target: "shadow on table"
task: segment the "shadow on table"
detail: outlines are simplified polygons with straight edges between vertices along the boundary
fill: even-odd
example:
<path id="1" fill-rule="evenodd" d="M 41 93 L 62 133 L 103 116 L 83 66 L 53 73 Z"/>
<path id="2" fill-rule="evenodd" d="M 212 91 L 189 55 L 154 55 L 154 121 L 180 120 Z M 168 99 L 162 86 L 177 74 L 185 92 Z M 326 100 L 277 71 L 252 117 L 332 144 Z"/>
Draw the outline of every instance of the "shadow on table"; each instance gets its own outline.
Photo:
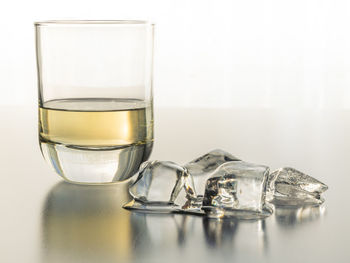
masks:
<path id="1" fill-rule="evenodd" d="M 125 262 L 129 260 L 132 254 L 131 247 L 131 234 L 130 213 L 120 208 L 129 198 L 127 190 L 128 185 L 124 183 L 115 185 L 97 186 L 74 185 L 64 182 L 60 182 L 51 189 L 46 198 L 42 214 L 42 262 Z"/>

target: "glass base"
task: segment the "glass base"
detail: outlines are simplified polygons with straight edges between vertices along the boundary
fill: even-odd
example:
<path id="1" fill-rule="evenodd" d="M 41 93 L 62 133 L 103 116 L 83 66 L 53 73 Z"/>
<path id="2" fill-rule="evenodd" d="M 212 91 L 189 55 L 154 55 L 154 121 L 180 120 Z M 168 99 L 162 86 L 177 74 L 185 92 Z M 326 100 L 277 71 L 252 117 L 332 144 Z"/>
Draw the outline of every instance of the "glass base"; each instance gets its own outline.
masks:
<path id="1" fill-rule="evenodd" d="M 70 146 L 48 142 L 40 142 L 41 150 L 46 160 L 60 176 L 69 182 L 80 184 L 106 184 L 124 181 L 133 176 L 138 170 L 141 163 L 147 160 L 151 152 L 153 144 L 152 142 L 138 145 L 130 145 L 120 148 L 91 148 Z"/>

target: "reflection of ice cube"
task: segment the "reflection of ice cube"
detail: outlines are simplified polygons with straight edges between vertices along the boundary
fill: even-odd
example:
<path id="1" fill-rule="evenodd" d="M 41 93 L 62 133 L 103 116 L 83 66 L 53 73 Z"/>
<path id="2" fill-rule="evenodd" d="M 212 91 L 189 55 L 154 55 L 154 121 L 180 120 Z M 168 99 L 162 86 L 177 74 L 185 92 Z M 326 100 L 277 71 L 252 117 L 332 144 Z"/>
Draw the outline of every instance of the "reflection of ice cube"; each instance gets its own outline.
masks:
<path id="1" fill-rule="evenodd" d="M 196 191 L 198 195 L 204 195 L 205 187 L 206 180 L 210 177 L 212 172 L 216 169 L 222 164 L 226 162 L 235 161 L 241 161 L 231 154 L 219 149 L 211 150 L 210 152 L 199 157 L 186 164 L 185 167 L 188 171 L 193 177 L 194 182 Z"/>
<path id="2" fill-rule="evenodd" d="M 295 225 L 301 225 L 305 223 L 317 220 L 323 216 L 326 210 L 324 205 L 318 206 L 279 206 L 275 205 L 275 214 L 276 222 L 281 226 L 295 230 Z"/>
<path id="3" fill-rule="evenodd" d="M 179 205 L 182 206 L 189 200 L 194 200 L 196 197 L 193 187 L 193 183 L 191 175 L 187 171 L 186 169 L 172 162 L 164 161 L 149 161 L 142 164 L 140 168 L 138 177 L 134 183 L 129 187 L 129 192 L 134 199 L 134 201 L 124 206 L 125 208 L 151 211 L 158 212 L 180 209 Z"/>
<path id="4" fill-rule="evenodd" d="M 250 219 L 251 218 L 259 218 L 270 215 L 273 211 L 265 205 L 266 184 L 269 171 L 269 168 L 265 166 L 248 163 L 241 161 L 230 161 L 232 162 L 227 162 L 218 167 L 207 181 L 204 196 L 202 209 L 206 211 L 207 215 L 211 217 L 221 217 L 232 216 Z"/>
<path id="5" fill-rule="evenodd" d="M 272 203 L 280 205 L 288 205 L 292 206 L 307 205 L 318 205 L 323 203 L 324 199 L 320 195 L 329 188 L 326 185 L 319 181 L 293 168 L 285 167 L 286 168 L 281 168 L 275 171 L 269 175 L 268 186 L 268 200 Z"/>
<path id="6" fill-rule="evenodd" d="M 232 244 L 238 229 L 239 221 L 237 220 L 215 220 L 208 218 L 204 218 L 203 221 L 203 228 L 206 240 L 207 243 L 209 247 L 214 248 L 223 247 L 226 245 L 232 247 Z"/>

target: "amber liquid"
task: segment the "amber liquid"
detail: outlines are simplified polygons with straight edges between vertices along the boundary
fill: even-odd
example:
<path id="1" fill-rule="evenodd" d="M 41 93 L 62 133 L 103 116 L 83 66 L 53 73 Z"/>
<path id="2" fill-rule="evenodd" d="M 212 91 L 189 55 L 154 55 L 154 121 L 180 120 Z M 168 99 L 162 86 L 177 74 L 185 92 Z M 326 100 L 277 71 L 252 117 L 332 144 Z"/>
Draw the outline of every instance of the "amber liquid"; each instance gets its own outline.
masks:
<path id="1" fill-rule="evenodd" d="M 61 100 L 49 101 L 39 108 L 40 137 L 42 141 L 52 142 L 67 145 L 101 147 L 120 147 L 133 144 L 144 144 L 153 140 L 153 122 L 150 104 L 145 106 L 145 102 L 134 100 L 97 100 L 89 99 L 79 100 L 75 99 L 73 100 Z"/>

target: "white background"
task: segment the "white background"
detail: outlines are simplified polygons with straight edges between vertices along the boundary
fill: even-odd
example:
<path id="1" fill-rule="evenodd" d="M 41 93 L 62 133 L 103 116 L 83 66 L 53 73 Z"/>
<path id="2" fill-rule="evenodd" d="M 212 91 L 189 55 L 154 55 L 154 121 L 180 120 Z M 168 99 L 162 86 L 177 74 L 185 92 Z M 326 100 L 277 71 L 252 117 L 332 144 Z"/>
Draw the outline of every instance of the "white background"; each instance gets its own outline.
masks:
<path id="1" fill-rule="evenodd" d="M 155 104 L 160 107 L 183 107 L 294 108 L 335 108 L 346 109 L 350 108 L 350 17 L 350 2 L 345 0 L 215 0 L 142 0 L 62 0 L 58 1 L 42 0 L 14 0 L 8 1 L 0 0 L 0 105 L 14 104 L 19 105 L 36 104 L 37 96 L 33 21 L 53 19 L 140 19 L 149 20 L 156 23 L 155 80 Z"/>

